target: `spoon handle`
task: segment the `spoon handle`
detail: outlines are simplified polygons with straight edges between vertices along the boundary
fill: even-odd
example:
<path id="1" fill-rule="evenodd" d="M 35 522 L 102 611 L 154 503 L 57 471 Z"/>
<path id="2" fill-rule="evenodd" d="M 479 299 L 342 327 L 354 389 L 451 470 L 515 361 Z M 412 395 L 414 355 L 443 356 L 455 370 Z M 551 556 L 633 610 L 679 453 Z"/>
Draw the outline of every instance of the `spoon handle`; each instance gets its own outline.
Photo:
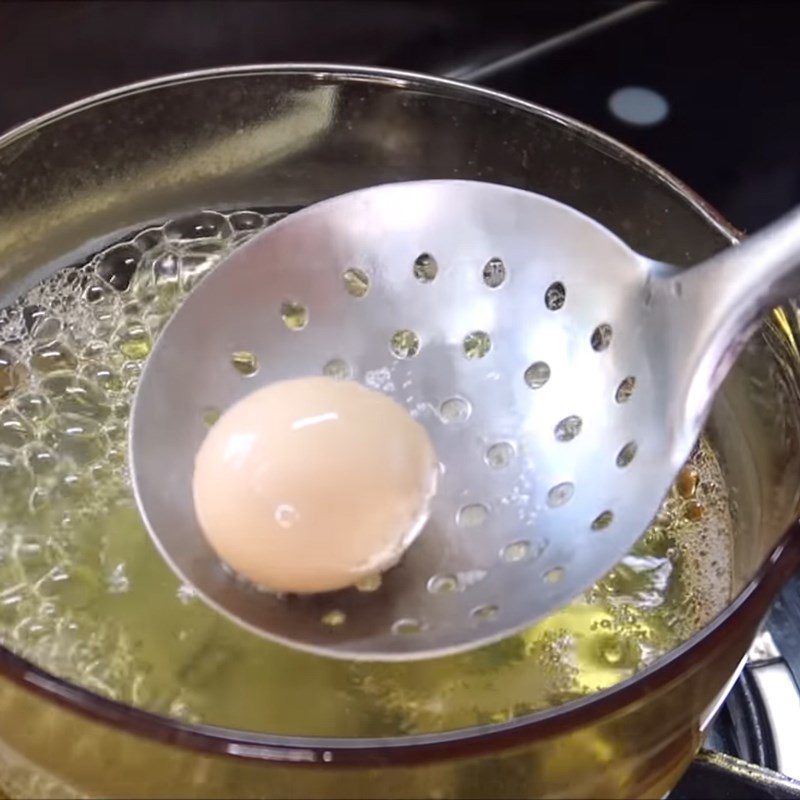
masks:
<path id="1" fill-rule="evenodd" d="M 669 276 L 658 280 L 658 300 L 650 306 L 665 337 L 661 352 L 665 361 L 663 371 L 671 376 L 677 404 L 672 413 L 681 421 L 676 429 L 686 442 L 693 441 L 699 432 L 712 400 L 748 339 L 756 330 L 765 312 L 793 296 L 800 296 L 800 206 L 760 231 L 692 268 L 678 271 L 666 267 L 661 274 Z"/>
<path id="2" fill-rule="evenodd" d="M 698 265 L 671 278 L 674 294 L 695 296 L 695 302 L 704 301 L 708 312 L 714 316 L 728 320 L 740 331 L 747 331 L 765 311 L 793 296 L 800 296 L 800 207 L 797 207 L 766 227 L 745 239 L 741 244 L 726 249 Z"/>

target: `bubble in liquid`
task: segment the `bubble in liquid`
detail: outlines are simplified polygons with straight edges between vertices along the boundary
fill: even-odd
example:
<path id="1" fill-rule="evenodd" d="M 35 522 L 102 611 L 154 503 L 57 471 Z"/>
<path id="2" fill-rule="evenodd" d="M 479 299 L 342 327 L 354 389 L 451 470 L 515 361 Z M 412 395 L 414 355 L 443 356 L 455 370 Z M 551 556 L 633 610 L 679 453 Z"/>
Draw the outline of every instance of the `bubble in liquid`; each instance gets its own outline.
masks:
<path id="1" fill-rule="evenodd" d="M 124 304 L 122 308 L 123 314 L 129 317 L 140 317 L 145 310 L 140 302 L 135 300 Z"/>
<path id="2" fill-rule="evenodd" d="M 700 521 L 705 516 L 705 508 L 702 504 L 695 500 L 690 500 L 686 505 L 684 512 L 684 515 L 687 520 L 694 522 Z"/>
<path id="3" fill-rule="evenodd" d="M 97 303 L 109 297 L 110 289 L 103 285 L 98 283 L 90 283 L 84 291 L 84 298 L 90 303 Z"/>
<path id="4" fill-rule="evenodd" d="M 21 415 L 16 411 L 10 408 L 6 408 L 0 411 L 0 444 L 16 447 L 22 446 L 33 438 L 34 434 L 31 424 Z"/>
<path id="5" fill-rule="evenodd" d="M 121 353 L 129 359 L 138 360 L 144 360 L 152 349 L 152 341 L 147 327 L 141 321 L 130 321 L 122 326 L 117 333 L 115 344 Z"/>
<path id="6" fill-rule="evenodd" d="M 95 272 L 111 287 L 119 292 L 123 292 L 129 287 L 131 280 L 140 260 L 141 254 L 137 247 L 129 243 L 124 243 L 109 248 L 98 256 L 95 265 Z"/>
<path id="7" fill-rule="evenodd" d="M 40 422 L 46 419 L 51 415 L 53 410 L 50 402 L 47 397 L 39 393 L 30 392 L 22 395 L 16 399 L 15 406 L 18 412 L 24 417 L 30 421 L 35 423 Z"/>
<path id="8" fill-rule="evenodd" d="M 678 494 L 685 499 L 689 499 L 694 497 L 698 487 L 700 477 L 697 469 L 691 465 L 687 465 L 679 473 L 675 484 Z"/>
<path id="9" fill-rule="evenodd" d="M 178 289 L 180 273 L 180 263 L 177 255 L 170 251 L 160 253 L 151 261 L 150 266 L 152 274 L 152 280 L 157 291 L 164 292 L 165 289 L 174 293 Z"/>
<path id="10" fill-rule="evenodd" d="M 163 229 L 159 227 L 144 229 L 133 238 L 132 243 L 143 253 L 153 249 L 162 244 L 165 238 Z"/>
<path id="11" fill-rule="evenodd" d="M 253 211 L 246 210 L 232 213 L 229 217 L 229 222 L 234 231 L 256 231 L 263 227 L 265 221 L 262 215 Z"/>
<path id="12" fill-rule="evenodd" d="M 107 454 L 108 446 L 107 437 L 99 423 L 92 419 L 79 414 L 65 413 L 52 418 L 48 422 L 48 428 L 43 440 L 54 449 L 59 455 L 72 459 L 77 465 L 88 465 Z"/>
<path id="13" fill-rule="evenodd" d="M 169 239 L 176 240 L 219 239 L 229 236 L 232 232 L 231 227 L 226 217 L 218 212 L 210 211 L 201 211 L 167 223 L 164 227 L 165 236 Z"/>
<path id="14" fill-rule="evenodd" d="M 49 344 L 54 342 L 62 332 L 63 325 L 60 319 L 45 315 L 38 319 L 33 328 L 32 335 L 35 340 L 43 344 Z"/>
<path id="15" fill-rule="evenodd" d="M 39 346 L 34 348 L 30 362 L 32 367 L 36 370 L 43 373 L 52 372 L 58 370 L 74 370 L 77 365 L 77 358 L 70 348 L 64 344 L 59 342 Z"/>
<path id="16" fill-rule="evenodd" d="M 29 445 L 26 450 L 27 463 L 33 474 L 38 476 L 52 473 L 56 467 L 57 461 L 55 453 L 49 448 L 40 442 L 34 442 Z"/>
<path id="17" fill-rule="evenodd" d="M 114 392 L 120 391 L 123 387 L 123 383 L 118 373 L 106 364 L 90 363 L 83 368 L 83 375 L 89 380 L 95 383 L 105 391 Z"/>
<path id="18" fill-rule="evenodd" d="M 94 359 L 104 354 L 108 348 L 107 342 L 98 340 L 92 340 L 87 342 L 81 352 L 81 357 L 85 359 Z"/>
<path id="19" fill-rule="evenodd" d="M 104 419 L 110 412 L 104 392 L 92 382 L 73 373 L 65 371 L 51 374 L 43 379 L 40 385 L 57 411 L 81 414 L 97 419 Z"/>

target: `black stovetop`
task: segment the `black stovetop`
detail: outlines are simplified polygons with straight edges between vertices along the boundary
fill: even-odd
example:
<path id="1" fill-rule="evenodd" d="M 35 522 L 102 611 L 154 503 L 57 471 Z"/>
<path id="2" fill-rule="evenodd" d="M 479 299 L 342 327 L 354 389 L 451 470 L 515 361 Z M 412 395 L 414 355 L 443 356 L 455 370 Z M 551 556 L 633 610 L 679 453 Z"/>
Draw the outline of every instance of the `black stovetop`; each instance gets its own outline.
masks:
<path id="1" fill-rule="evenodd" d="M 553 108 L 588 123 L 635 147 L 680 177 L 742 230 L 757 228 L 800 201 L 800 48 L 796 42 L 800 14 L 792 3 L 678 3 L 448 2 L 355 2 L 312 0 L 289 2 L 130 2 L 0 2 L 0 74 L 15 77 L 0 89 L 0 131 L 43 112 L 101 90 L 162 74 L 241 63 L 319 61 L 381 65 L 446 75 L 485 85 Z M 746 671 L 718 716 L 707 742 L 709 747 L 770 768 L 777 768 L 776 750 L 755 682 Z M 676 797 L 789 797 L 791 786 L 746 780 L 717 764 L 700 759 L 672 795 Z M 800 576 L 788 585 L 768 616 L 768 629 L 800 685 Z M 649 109 L 665 118 L 653 124 L 631 124 L 631 116 Z"/>

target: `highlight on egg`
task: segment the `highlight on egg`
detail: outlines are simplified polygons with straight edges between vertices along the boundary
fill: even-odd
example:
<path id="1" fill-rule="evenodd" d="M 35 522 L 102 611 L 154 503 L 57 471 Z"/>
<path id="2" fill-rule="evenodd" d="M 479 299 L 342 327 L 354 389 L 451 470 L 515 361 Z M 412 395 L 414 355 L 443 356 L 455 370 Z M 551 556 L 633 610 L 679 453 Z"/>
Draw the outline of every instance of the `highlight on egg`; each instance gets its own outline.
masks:
<path id="1" fill-rule="evenodd" d="M 438 461 L 427 431 L 396 400 L 355 382 L 322 377 L 310 377 L 275 382 L 257 390 L 227 409 L 210 429 L 197 454 L 192 486 L 197 521 L 213 550 L 237 575 L 274 592 L 311 593 L 340 590 L 394 566 L 424 527 L 437 486 Z"/>

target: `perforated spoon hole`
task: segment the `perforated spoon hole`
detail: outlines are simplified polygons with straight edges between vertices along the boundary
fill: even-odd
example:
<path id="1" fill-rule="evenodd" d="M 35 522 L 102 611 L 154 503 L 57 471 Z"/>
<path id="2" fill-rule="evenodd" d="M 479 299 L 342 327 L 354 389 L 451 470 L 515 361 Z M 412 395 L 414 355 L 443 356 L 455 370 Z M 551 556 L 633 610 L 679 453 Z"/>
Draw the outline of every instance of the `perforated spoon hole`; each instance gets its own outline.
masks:
<path id="1" fill-rule="evenodd" d="M 450 574 L 438 574 L 431 577 L 427 584 L 428 591 L 433 594 L 442 594 L 456 592 L 459 588 L 459 582 L 457 576 Z"/>
<path id="2" fill-rule="evenodd" d="M 368 293 L 370 285 L 369 277 L 364 270 L 357 268 L 350 268 L 343 273 L 342 277 L 345 289 L 350 296 L 359 299 L 364 297 Z"/>
<path id="3" fill-rule="evenodd" d="M 540 388 L 546 384 L 550 377 L 551 373 L 549 365 L 545 362 L 539 361 L 531 364 L 526 370 L 524 374 L 524 380 L 528 387 L 535 390 Z"/>
<path id="4" fill-rule="evenodd" d="M 486 505 L 479 503 L 472 503 L 464 506 L 459 509 L 456 516 L 456 521 L 459 526 L 465 528 L 473 528 L 478 527 L 485 522 L 490 511 Z"/>
<path id="5" fill-rule="evenodd" d="M 606 529 L 613 523 L 613 512 L 609 510 L 605 510 L 598 515 L 591 523 L 591 529 L 595 531 L 601 531 Z"/>
<path id="6" fill-rule="evenodd" d="M 424 628 L 422 622 L 414 618 L 402 618 L 394 622 L 391 629 L 392 633 L 396 635 L 412 635 L 420 633 Z"/>
<path id="7" fill-rule="evenodd" d="M 554 486 L 548 491 L 547 498 L 547 504 L 552 508 L 556 508 L 565 505 L 572 497 L 574 493 L 574 484 L 570 482 L 563 482 Z"/>
<path id="8" fill-rule="evenodd" d="M 482 272 L 483 281 L 487 287 L 494 289 L 502 285 L 506 278 L 506 268 L 503 262 L 500 258 L 494 257 L 489 260 L 484 266 Z"/>
<path id="9" fill-rule="evenodd" d="M 459 397 L 453 397 L 442 402 L 439 411 L 441 419 L 446 424 L 454 424 L 466 422 L 469 418 L 471 411 L 471 407 L 467 400 Z"/>
<path id="10" fill-rule="evenodd" d="M 338 627 L 344 624 L 346 620 L 346 613 L 338 609 L 334 609 L 327 612 L 322 616 L 321 621 L 324 626 L 333 628 Z"/>
<path id="11" fill-rule="evenodd" d="M 436 277 L 438 273 L 438 264 L 435 258 L 428 253 L 422 253 L 414 260 L 413 271 L 414 277 L 422 283 L 428 283 L 433 281 Z"/>
<path id="12" fill-rule="evenodd" d="M 231 356 L 231 362 L 235 370 L 241 375 L 245 377 L 250 377 L 256 374 L 258 370 L 258 360 L 254 353 L 247 351 L 234 351 Z"/>
<path id="13" fill-rule="evenodd" d="M 484 458 L 486 464 L 493 469 L 501 469 L 507 467 L 515 455 L 515 451 L 514 447 L 511 443 L 503 441 L 493 444 L 487 448 Z"/>
<path id="14" fill-rule="evenodd" d="M 576 415 L 571 415 L 558 422 L 554 430 L 554 434 L 557 441 L 562 442 L 567 442 L 572 440 L 578 436 L 582 429 L 582 419 Z"/>
<path id="15" fill-rule="evenodd" d="M 390 350 L 395 357 L 402 359 L 412 358 L 418 354 L 420 347 L 420 341 L 418 336 L 414 331 L 406 329 L 402 329 L 395 332 L 390 339 Z"/>
<path id="16" fill-rule="evenodd" d="M 281 306 L 281 317 L 287 329 L 294 331 L 298 331 L 303 329 L 307 326 L 309 317 L 307 308 L 302 304 L 292 301 L 284 301 Z"/>
<path id="17" fill-rule="evenodd" d="M 607 323 L 602 323 L 595 328 L 591 336 L 590 342 L 592 349 L 597 352 L 601 352 L 607 349 L 610 345 L 613 333 L 611 325 Z"/>
<path id="18" fill-rule="evenodd" d="M 616 390 L 615 397 L 616 402 L 620 404 L 625 403 L 630 399 L 633 394 L 636 384 L 636 380 L 635 376 L 631 375 L 622 380 Z"/>
<path id="19" fill-rule="evenodd" d="M 617 466 L 621 468 L 627 467 L 634 459 L 637 453 L 638 447 L 635 441 L 630 441 L 623 446 L 617 455 L 616 460 Z"/>
<path id="20" fill-rule="evenodd" d="M 382 576 L 377 573 L 375 574 L 366 576 L 358 581 L 355 585 L 356 589 L 361 592 L 368 593 L 377 591 L 382 586 Z"/>
<path id="21" fill-rule="evenodd" d="M 544 573 L 543 580 L 548 584 L 554 584 L 560 582 L 564 576 L 565 572 L 564 567 L 556 566 Z"/>
<path id="22" fill-rule="evenodd" d="M 209 428 L 213 426 L 217 422 L 221 415 L 220 409 L 213 407 L 210 407 L 203 409 L 202 418 L 204 425 Z"/>
<path id="23" fill-rule="evenodd" d="M 531 544 L 529 540 L 525 539 L 521 539 L 504 546 L 500 552 L 500 556 L 501 560 L 507 563 L 517 563 L 525 560 L 531 555 Z"/>
<path id="24" fill-rule="evenodd" d="M 334 358 L 327 362 L 323 367 L 323 375 L 338 380 L 344 380 L 352 377 L 352 369 L 348 363 L 342 359 L 338 358 Z"/>
<path id="25" fill-rule="evenodd" d="M 463 341 L 463 349 L 465 356 L 469 359 L 480 359 L 486 356 L 491 349 L 492 345 L 490 335 L 483 331 L 473 331 L 466 335 Z"/>
<path id="26" fill-rule="evenodd" d="M 563 283 L 558 281 L 553 283 L 546 289 L 544 299 L 545 305 L 549 310 L 554 311 L 561 309 L 564 305 L 566 300 L 566 289 Z"/>
<path id="27" fill-rule="evenodd" d="M 499 607 L 494 604 L 485 604 L 473 608 L 470 613 L 471 617 L 479 621 L 489 621 L 495 618 L 499 612 Z"/>

